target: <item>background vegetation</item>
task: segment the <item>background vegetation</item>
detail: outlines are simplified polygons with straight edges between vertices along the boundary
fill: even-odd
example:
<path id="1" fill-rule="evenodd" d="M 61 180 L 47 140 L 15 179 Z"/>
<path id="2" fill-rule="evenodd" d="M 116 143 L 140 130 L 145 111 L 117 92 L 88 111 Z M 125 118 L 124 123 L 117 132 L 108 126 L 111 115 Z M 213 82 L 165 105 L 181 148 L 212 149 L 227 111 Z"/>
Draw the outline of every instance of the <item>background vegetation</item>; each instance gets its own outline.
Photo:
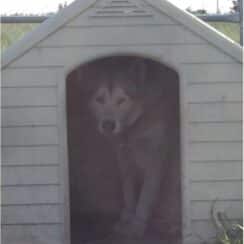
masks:
<path id="1" fill-rule="evenodd" d="M 209 24 L 224 34 L 232 39 L 236 42 L 239 43 L 240 41 L 240 25 L 239 23 L 223 22 L 211 22 L 207 23 Z"/>

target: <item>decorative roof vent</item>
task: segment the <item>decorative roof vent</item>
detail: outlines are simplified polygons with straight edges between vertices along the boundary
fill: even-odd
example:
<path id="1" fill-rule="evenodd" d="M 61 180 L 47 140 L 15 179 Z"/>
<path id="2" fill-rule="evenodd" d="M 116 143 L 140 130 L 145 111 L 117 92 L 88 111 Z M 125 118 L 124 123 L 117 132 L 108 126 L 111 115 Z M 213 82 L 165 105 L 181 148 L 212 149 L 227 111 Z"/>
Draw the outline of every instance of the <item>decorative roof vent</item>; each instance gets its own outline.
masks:
<path id="1" fill-rule="evenodd" d="M 135 2 L 137 1 L 129 0 L 105 0 L 98 5 L 96 6 L 96 10 L 89 16 L 92 17 L 152 17 L 153 15 L 151 11 L 147 8 L 146 9 L 146 4 Z"/>

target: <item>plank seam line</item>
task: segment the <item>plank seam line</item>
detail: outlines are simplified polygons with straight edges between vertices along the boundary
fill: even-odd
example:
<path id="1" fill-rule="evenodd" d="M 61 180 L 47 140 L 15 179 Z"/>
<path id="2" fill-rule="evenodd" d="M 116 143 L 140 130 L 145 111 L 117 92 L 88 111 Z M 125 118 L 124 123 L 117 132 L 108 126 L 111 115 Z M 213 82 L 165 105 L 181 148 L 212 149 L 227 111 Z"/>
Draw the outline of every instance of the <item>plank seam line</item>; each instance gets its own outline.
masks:
<path id="1" fill-rule="evenodd" d="M 14 109 L 29 108 L 57 108 L 58 106 L 58 104 L 54 104 L 56 105 L 4 105 L 0 108 L 5 109 Z"/>
<path id="2" fill-rule="evenodd" d="M 226 199 L 222 198 L 220 199 L 216 199 L 214 200 L 218 203 L 219 202 L 242 202 L 242 199 L 241 198 L 231 199 Z M 200 200 L 202 199 L 198 200 L 194 199 L 190 201 L 193 202 L 211 202 L 212 204 L 213 200 Z"/>
<path id="3" fill-rule="evenodd" d="M 54 186 L 58 186 L 62 185 L 58 183 L 54 184 L 56 183 L 50 183 L 45 184 L 9 184 L 1 185 L 1 188 L 16 187 L 43 187 Z"/>
<path id="4" fill-rule="evenodd" d="M 192 101 L 188 101 L 189 106 L 190 105 L 201 104 L 242 104 L 242 101 L 241 100 L 235 101 L 230 101 L 232 100 L 226 101 L 221 100 L 218 100 L 214 101 L 194 101 L 196 102 Z"/>
<path id="5" fill-rule="evenodd" d="M 200 85 L 198 86 L 207 85 L 216 85 L 229 84 L 227 85 L 235 84 L 236 86 L 236 84 L 240 85 L 238 84 L 242 85 L 242 81 L 197 81 L 195 82 L 188 82 L 187 81 L 188 85 L 192 86 L 196 86 Z"/>
<path id="6" fill-rule="evenodd" d="M 5 203 L 0 205 L 2 207 L 22 207 L 35 206 L 33 207 L 38 206 L 44 206 L 42 207 L 46 206 L 44 207 L 48 206 L 46 207 L 51 206 L 60 206 L 64 204 L 62 203 L 57 202 L 53 203 L 49 202 L 45 203 L 44 202 L 42 203 L 15 203 L 11 204 L 13 203 L 8 204 L 10 203 Z"/>
<path id="7" fill-rule="evenodd" d="M 1 223 L 2 226 L 14 226 L 18 225 L 22 226 L 26 226 L 31 225 L 29 226 L 35 225 L 33 226 L 42 225 L 61 225 L 64 223 L 60 221 L 61 222 L 49 222 L 45 223 L 41 222 L 38 223 L 34 222 L 28 222 L 20 223 L 22 222 L 16 223 Z"/>
<path id="8" fill-rule="evenodd" d="M 38 124 L 40 125 L 36 124 L 26 124 L 24 125 L 4 125 L 0 127 L 3 128 L 7 128 L 5 129 L 12 128 L 34 128 L 32 129 L 37 128 L 46 128 L 50 127 L 51 128 L 55 128 L 59 126 L 56 124 Z"/>
<path id="9" fill-rule="evenodd" d="M 244 141 L 240 140 L 190 140 L 189 143 L 192 144 L 196 144 L 211 143 L 241 143 Z"/>
<path id="10" fill-rule="evenodd" d="M 121 23 L 115 24 L 117 23 L 109 25 L 107 24 L 91 24 L 93 25 L 79 23 L 75 24 L 70 23 L 65 26 L 67 28 L 79 29 L 86 28 L 110 28 L 118 26 L 121 27 L 136 27 L 141 26 L 139 27 L 150 26 L 177 26 L 181 27 L 180 25 L 173 23 L 169 23 L 165 24 L 161 23 L 143 23 L 125 24 L 119 24 Z"/>
<path id="11" fill-rule="evenodd" d="M 61 166 L 57 163 L 53 164 L 10 164 L 2 163 L 1 166 L 4 167 L 9 168 L 14 167 L 12 168 L 17 167 L 15 168 L 20 167 L 52 167 Z"/>
<path id="12" fill-rule="evenodd" d="M 220 182 L 219 183 L 223 182 L 234 183 L 240 182 L 240 183 L 242 182 L 242 178 L 238 178 L 240 179 L 208 179 L 196 180 L 190 179 L 190 182 L 193 183 L 216 183 Z"/>
<path id="13" fill-rule="evenodd" d="M 198 120 L 200 121 L 195 121 L 193 120 L 188 122 L 191 124 L 219 124 L 217 123 L 224 124 L 230 124 L 235 123 L 235 124 L 239 123 L 237 124 L 244 122 L 241 120 L 228 120 L 216 121 L 218 120 L 214 121 L 205 121 L 207 120 L 203 121 L 205 120 L 202 121 Z"/>
<path id="14" fill-rule="evenodd" d="M 5 144 L 7 145 L 2 145 L 3 148 L 12 147 L 29 147 L 29 148 L 33 147 L 37 147 L 46 146 L 44 147 L 53 146 L 59 146 L 58 142 L 57 144 L 34 144 L 36 145 L 30 144 L 21 145 L 15 144 L 12 145 L 8 144 L 10 145 Z"/>
<path id="15" fill-rule="evenodd" d="M 25 86 L 21 87 L 23 86 L 14 87 L 10 86 L 12 87 L 3 87 L 1 88 L 8 89 L 23 89 L 21 88 L 26 89 L 49 89 L 51 88 L 56 89 L 57 87 L 57 85 L 52 85 L 48 86 L 48 85 L 46 86 L 39 86 L 41 87 L 35 86 Z"/>
<path id="16" fill-rule="evenodd" d="M 178 45 L 185 46 L 196 45 L 196 46 L 200 45 L 204 45 L 202 43 L 198 42 L 190 42 L 192 43 L 182 42 L 177 43 L 167 42 L 162 43 L 160 42 L 155 42 L 153 43 L 137 43 L 111 44 L 81 44 L 77 45 L 77 44 L 72 45 L 66 44 L 57 45 L 53 46 L 48 44 L 40 44 L 37 46 L 35 47 L 40 48 L 51 49 L 70 48 L 84 48 L 95 47 L 100 48 L 107 47 L 111 48 L 116 47 L 136 47 L 140 46 L 140 47 L 156 46 L 180 46 Z"/>

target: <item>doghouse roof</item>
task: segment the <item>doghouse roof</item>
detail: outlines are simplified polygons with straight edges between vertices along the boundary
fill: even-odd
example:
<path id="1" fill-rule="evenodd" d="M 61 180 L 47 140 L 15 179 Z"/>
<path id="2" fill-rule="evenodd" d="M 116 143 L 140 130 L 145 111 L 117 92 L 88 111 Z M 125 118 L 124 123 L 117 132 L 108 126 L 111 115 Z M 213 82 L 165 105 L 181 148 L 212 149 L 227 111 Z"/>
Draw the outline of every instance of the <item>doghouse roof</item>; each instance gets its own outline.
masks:
<path id="1" fill-rule="evenodd" d="M 241 47 L 236 43 L 229 38 L 224 35 L 208 25 L 196 17 L 189 13 L 176 7 L 176 6 L 165 0 L 138 0 L 146 3 L 163 14 L 168 16 L 177 22 L 181 24 L 211 44 L 219 49 L 224 53 L 230 56 L 239 62 L 243 61 L 242 60 L 241 53 Z M 102 0 L 77 0 L 67 7 L 51 18 L 46 21 L 20 41 L 7 50 L 3 55 L 2 60 L 2 68 L 4 68 L 18 58 L 24 54 L 34 46 L 45 39 L 64 25 L 70 21 L 77 16 L 85 12 L 89 8 L 94 6 Z"/>

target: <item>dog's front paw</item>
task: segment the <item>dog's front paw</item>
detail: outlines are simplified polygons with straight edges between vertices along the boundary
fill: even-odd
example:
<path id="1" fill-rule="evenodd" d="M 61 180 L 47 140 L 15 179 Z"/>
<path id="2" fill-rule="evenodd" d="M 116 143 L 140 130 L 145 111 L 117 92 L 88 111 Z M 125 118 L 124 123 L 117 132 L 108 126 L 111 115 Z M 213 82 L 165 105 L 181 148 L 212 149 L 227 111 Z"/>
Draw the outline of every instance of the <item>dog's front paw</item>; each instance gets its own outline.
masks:
<path id="1" fill-rule="evenodd" d="M 115 233 L 116 233 L 120 236 L 122 236 L 128 238 L 139 238 L 143 237 L 145 231 L 146 225 L 143 221 L 140 221 L 136 219 L 134 219 L 129 222 L 125 223 L 124 223 L 120 225 L 116 226 Z"/>
<path id="2" fill-rule="evenodd" d="M 121 229 L 124 229 L 126 225 L 127 226 L 129 224 L 133 216 L 134 215 L 129 212 L 130 211 L 123 210 L 120 216 L 120 218 L 115 224 L 113 228 L 114 231 L 119 233 Z"/>
<path id="3" fill-rule="evenodd" d="M 143 236 L 145 232 L 146 227 L 146 223 L 144 221 L 140 220 L 139 220 L 136 218 L 134 218 L 128 226 L 129 230 L 128 231 L 129 236 L 139 238 L 143 237 Z"/>

